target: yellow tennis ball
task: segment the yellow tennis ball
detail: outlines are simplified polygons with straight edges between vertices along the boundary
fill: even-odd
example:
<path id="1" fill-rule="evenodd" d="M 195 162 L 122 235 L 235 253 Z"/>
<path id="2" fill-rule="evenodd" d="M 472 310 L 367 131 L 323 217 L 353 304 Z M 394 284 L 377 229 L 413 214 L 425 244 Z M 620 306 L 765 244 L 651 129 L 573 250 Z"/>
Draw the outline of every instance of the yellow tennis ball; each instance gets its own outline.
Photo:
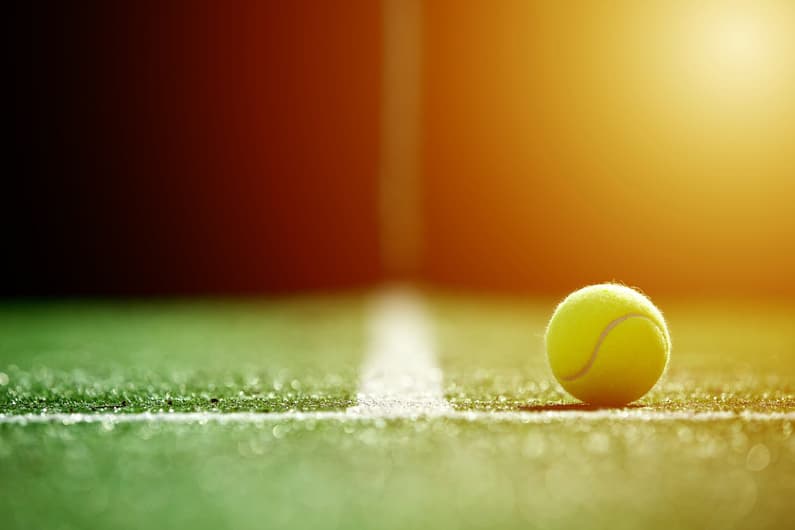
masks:
<path id="1" fill-rule="evenodd" d="M 640 398 L 652 388 L 665 370 L 670 354 L 670 338 L 663 315 L 646 296 L 631 288 L 616 284 L 600 284 L 586 287 L 572 293 L 557 306 L 548 325 L 545 336 L 547 355 L 552 372 L 565 390 L 575 397 L 585 402 L 598 405 L 622 405 Z"/>

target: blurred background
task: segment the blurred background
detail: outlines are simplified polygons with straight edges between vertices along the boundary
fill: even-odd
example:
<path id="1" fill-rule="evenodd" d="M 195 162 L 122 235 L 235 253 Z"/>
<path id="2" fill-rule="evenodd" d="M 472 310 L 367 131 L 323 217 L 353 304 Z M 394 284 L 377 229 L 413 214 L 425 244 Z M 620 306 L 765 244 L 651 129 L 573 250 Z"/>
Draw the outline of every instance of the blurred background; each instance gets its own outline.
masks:
<path id="1" fill-rule="evenodd" d="M 2 197 L 3 254 L 0 287 L 3 295 L 253 294 L 366 288 L 399 278 L 442 288 L 521 293 L 563 293 L 590 282 L 618 280 L 656 294 L 795 296 L 795 2 L 556 2 L 449 0 L 244 1 L 141 1 L 18 2 L 5 18 L 11 133 Z"/>

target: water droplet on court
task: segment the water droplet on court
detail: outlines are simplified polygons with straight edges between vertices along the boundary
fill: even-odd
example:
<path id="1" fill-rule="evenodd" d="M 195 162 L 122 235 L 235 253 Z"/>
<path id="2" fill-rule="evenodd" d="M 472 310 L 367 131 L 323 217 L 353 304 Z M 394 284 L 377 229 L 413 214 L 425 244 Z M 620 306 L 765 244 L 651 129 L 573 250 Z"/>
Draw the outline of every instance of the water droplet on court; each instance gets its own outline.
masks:
<path id="1" fill-rule="evenodd" d="M 284 437 L 286 435 L 287 429 L 287 428 L 279 424 L 278 424 L 273 427 L 272 432 L 274 438 L 280 439 Z"/>
<path id="2" fill-rule="evenodd" d="M 760 471 L 766 468 L 770 462 L 770 450 L 763 444 L 756 444 L 748 452 L 746 460 L 746 468 L 752 471 Z"/>
<path id="3" fill-rule="evenodd" d="M 604 454 L 608 452 L 610 443 L 609 436 L 603 433 L 597 432 L 588 436 L 588 437 L 585 443 L 585 449 L 590 452 L 598 454 Z"/>

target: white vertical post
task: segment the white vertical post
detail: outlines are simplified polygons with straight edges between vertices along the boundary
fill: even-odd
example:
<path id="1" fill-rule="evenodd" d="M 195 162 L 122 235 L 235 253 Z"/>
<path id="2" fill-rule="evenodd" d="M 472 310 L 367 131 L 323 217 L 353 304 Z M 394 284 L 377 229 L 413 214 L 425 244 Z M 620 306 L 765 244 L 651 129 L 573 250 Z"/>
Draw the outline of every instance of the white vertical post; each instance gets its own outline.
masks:
<path id="1" fill-rule="evenodd" d="M 381 256 L 386 274 L 392 279 L 410 279 L 420 268 L 422 237 L 422 225 L 420 169 L 422 28 L 422 0 L 383 0 L 383 63 L 381 123 L 381 143 L 379 183 Z"/>

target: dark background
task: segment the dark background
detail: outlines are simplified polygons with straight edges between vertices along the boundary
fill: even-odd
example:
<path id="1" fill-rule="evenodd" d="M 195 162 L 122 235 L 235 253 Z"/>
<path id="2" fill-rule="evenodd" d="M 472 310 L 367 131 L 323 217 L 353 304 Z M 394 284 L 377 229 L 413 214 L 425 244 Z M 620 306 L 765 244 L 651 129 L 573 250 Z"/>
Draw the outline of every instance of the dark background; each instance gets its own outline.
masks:
<path id="1" fill-rule="evenodd" d="M 0 295 L 135 295 L 273 293 L 370 287 L 393 277 L 381 257 L 378 183 L 383 132 L 400 128 L 381 121 L 383 98 L 382 74 L 395 59 L 384 46 L 388 14 L 379 0 L 207 1 L 145 1 L 19 2 L 4 15 L 10 140 L 2 187 Z M 559 295 L 586 284 L 614 280 L 641 287 L 651 295 L 795 297 L 795 3 L 586 2 L 579 4 L 517 0 L 433 0 L 420 3 L 419 147 L 419 256 L 408 277 L 440 288 Z M 751 51 L 738 52 L 729 35 L 746 39 Z"/>
<path id="2" fill-rule="evenodd" d="M 6 20 L 12 139 L 2 196 L 3 256 L 0 293 L 25 295 L 273 292 L 364 285 L 380 278 L 375 207 L 380 83 L 380 14 L 378 1 L 358 0 L 342 2 L 189 1 L 81 2 L 27 2 L 15 4 Z"/>

